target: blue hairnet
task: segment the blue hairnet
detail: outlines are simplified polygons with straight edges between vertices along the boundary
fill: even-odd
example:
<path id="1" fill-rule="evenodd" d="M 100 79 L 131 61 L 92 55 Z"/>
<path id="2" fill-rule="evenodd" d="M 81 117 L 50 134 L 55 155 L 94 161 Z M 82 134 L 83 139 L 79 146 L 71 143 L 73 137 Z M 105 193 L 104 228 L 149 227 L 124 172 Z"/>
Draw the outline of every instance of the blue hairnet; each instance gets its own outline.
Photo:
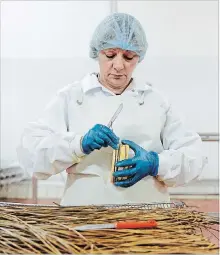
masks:
<path id="1" fill-rule="evenodd" d="M 120 48 L 124 50 L 128 50 L 136 52 L 139 57 L 139 62 L 143 61 L 148 45 L 145 33 L 140 23 L 137 19 L 130 15 L 125 13 L 114 13 L 114 14 L 107 16 L 97 27 L 92 37 L 90 44 L 90 58 L 97 58 L 100 51 L 105 49 L 114 48 Z"/>

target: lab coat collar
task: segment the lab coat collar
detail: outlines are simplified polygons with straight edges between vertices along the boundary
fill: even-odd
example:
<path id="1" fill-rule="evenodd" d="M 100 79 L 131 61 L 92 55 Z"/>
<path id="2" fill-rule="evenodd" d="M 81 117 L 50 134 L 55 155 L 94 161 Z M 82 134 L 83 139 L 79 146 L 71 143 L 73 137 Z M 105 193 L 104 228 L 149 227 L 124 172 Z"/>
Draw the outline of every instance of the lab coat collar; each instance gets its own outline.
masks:
<path id="1" fill-rule="evenodd" d="M 82 86 L 83 92 L 84 94 L 88 92 L 97 88 L 102 88 L 102 86 L 99 82 L 97 76 L 97 74 L 95 73 L 90 73 L 92 74 L 87 74 L 82 80 Z"/>
<path id="2" fill-rule="evenodd" d="M 141 78 L 137 77 L 134 77 L 133 80 L 128 88 L 131 87 L 129 88 L 136 91 L 143 92 L 148 90 L 152 90 L 152 85 Z"/>
<path id="3" fill-rule="evenodd" d="M 82 86 L 83 92 L 84 94 L 91 91 L 96 89 L 99 88 L 106 91 L 107 89 L 103 87 L 103 85 L 99 82 L 97 77 L 97 73 L 90 73 L 92 74 L 87 74 L 82 80 Z M 126 89 L 125 91 L 129 91 L 129 90 L 141 92 L 142 91 L 152 90 L 151 86 L 152 85 L 148 83 L 139 78 L 136 78 L 134 77 L 131 83 Z M 109 92 L 111 93 L 110 90 Z"/>

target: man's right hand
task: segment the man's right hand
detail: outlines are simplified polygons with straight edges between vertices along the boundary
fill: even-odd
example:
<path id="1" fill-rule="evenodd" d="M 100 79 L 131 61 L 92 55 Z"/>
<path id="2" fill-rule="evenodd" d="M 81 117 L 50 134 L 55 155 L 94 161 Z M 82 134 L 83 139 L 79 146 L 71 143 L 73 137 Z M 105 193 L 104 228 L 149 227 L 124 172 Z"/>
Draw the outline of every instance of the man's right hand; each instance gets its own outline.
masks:
<path id="1" fill-rule="evenodd" d="M 85 154 L 90 154 L 93 150 L 97 149 L 98 150 L 102 148 L 103 147 L 107 147 L 109 146 L 113 148 L 114 149 L 118 149 L 119 142 L 119 138 L 114 134 L 112 130 L 107 127 L 107 126 L 99 124 L 97 124 L 91 129 L 90 129 L 82 139 L 81 146 Z"/>

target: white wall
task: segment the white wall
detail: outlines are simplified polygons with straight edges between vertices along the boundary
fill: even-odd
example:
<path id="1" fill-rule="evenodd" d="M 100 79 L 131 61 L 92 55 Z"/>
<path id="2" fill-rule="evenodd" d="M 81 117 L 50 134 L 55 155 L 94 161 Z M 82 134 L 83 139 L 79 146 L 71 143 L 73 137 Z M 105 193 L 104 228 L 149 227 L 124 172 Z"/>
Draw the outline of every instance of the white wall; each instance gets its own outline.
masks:
<path id="1" fill-rule="evenodd" d="M 167 95 L 178 111 L 187 121 L 188 125 L 198 132 L 218 132 L 218 31 L 218 1 L 118 1 L 118 11 L 132 14 L 142 23 L 145 30 L 149 44 L 149 48 L 145 59 L 137 70 L 138 75 L 145 75 L 148 80 Z"/>
<path id="2" fill-rule="evenodd" d="M 109 1 L 8 1 L 1 2 L 1 52 L 3 58 L 30 58 L 28 59 L 36 58 L 40 59 L 45 58 L 63 58 L 88 57 L 88 43 L 96 26 L 106 15 L 110 13 L 110 5 Z"/>
<path id="3" fill-rule="evenodd" d="M 57 90 L 77 79 L 81 78 L 86 72 L 97 70 L 96 62 L 89 59 L 88 54 L 90 38 L 96 26 L 110 11 L 110 1 L 3 1 L 1 5 L 1 159 L 16 159 L 15 149 L 19 141 L 21 133 L 27 122 L 36 119 L 47 103 Z M 199 132 L 218 132 L 218 118 L 217 114 L 218 96 L 218 1 L 184 1 L 118 1 L 117 5 L 118 11 L 127 12 L 134 15 L 140 20 L 146 31 L 149 47 L 145 60 L 137 68 L 136 74 L 140 75 L 164 92 L 187 122 L 189 126 Z M 218 175 L 217 163 L 218 157 L 214 156 L 211 162 L 204 174 L 205 178 L 217 179 Z M 217 156 L 217 148 L 216 144 L 205 145 L 208 154 Z M 207 174 L 210 169 L 211 175 Z"/>
<path id="4" fill-rule="evenodd" d="M 1 2 L 1 158 L 6 159 L 16 159 L 16 153 L 15 149 L 18 143 L 22 132 L 27 122 L 35 120 L 47 103 L 57 90 L 76 80 L 81 78 L 87 72 L 96 70 L 96 62 L 89 59 L 88 55 L 89 51 L 89 42 L 92 34 L 96 26 L 104 17 L 110 13 L 110 1 L 9 1 Z"/>

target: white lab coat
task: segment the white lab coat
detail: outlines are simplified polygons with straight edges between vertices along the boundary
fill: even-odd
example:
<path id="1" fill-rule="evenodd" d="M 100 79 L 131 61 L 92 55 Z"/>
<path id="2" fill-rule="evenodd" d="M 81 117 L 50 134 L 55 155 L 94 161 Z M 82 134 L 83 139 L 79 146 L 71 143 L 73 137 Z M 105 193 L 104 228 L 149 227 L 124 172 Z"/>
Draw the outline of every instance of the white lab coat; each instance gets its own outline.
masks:
<path id="1" fill-rule="evenodd" d="M 46 108 L 42 117 L 35 123 L 31 123 L 24 131 L 18 151 L 18 156 L 21 166 L 34 173 L 37 178 L 44 179 L 68 169 L 68 176 L 64 194 L 61 203 L 63 205 L 79 205 L 100 204 L 169 202 L 169 195 L 167 186 L 176 186 L 185 184 L 198 177 L 202 170 L 206 160 L 202 153 L 202 147 L 199 135 L 186 129 L 181 121 L 173 112 L 171 106 L 163 96 L 151 86 L 135 78 L 122 95 L 116 96 L 100 84 L 95 74 L 87 74 L 82 80 L 64 88 L 55 97 Z M 159 169 L 158 176 L 163 182 L 158 181 L 155 177 L 147 176 L 131 187 L 127 188 L 115 187 L 110 180 L 110 175 L 113 149 L 109 147 L 96 150 L 85 157 L 81 150 L 80 143 L 81 137 L 91 128 L 98 123 L 106 125 L 122 101 L 124 106 L 122 111 L 113 125 L 113 129 L 116 135 L 122 139 L 127 139 L 133 141 L 148 151 L 152 150 L 159 154 Z M 132 150 L 129 157 L 133 156 Z"/>

